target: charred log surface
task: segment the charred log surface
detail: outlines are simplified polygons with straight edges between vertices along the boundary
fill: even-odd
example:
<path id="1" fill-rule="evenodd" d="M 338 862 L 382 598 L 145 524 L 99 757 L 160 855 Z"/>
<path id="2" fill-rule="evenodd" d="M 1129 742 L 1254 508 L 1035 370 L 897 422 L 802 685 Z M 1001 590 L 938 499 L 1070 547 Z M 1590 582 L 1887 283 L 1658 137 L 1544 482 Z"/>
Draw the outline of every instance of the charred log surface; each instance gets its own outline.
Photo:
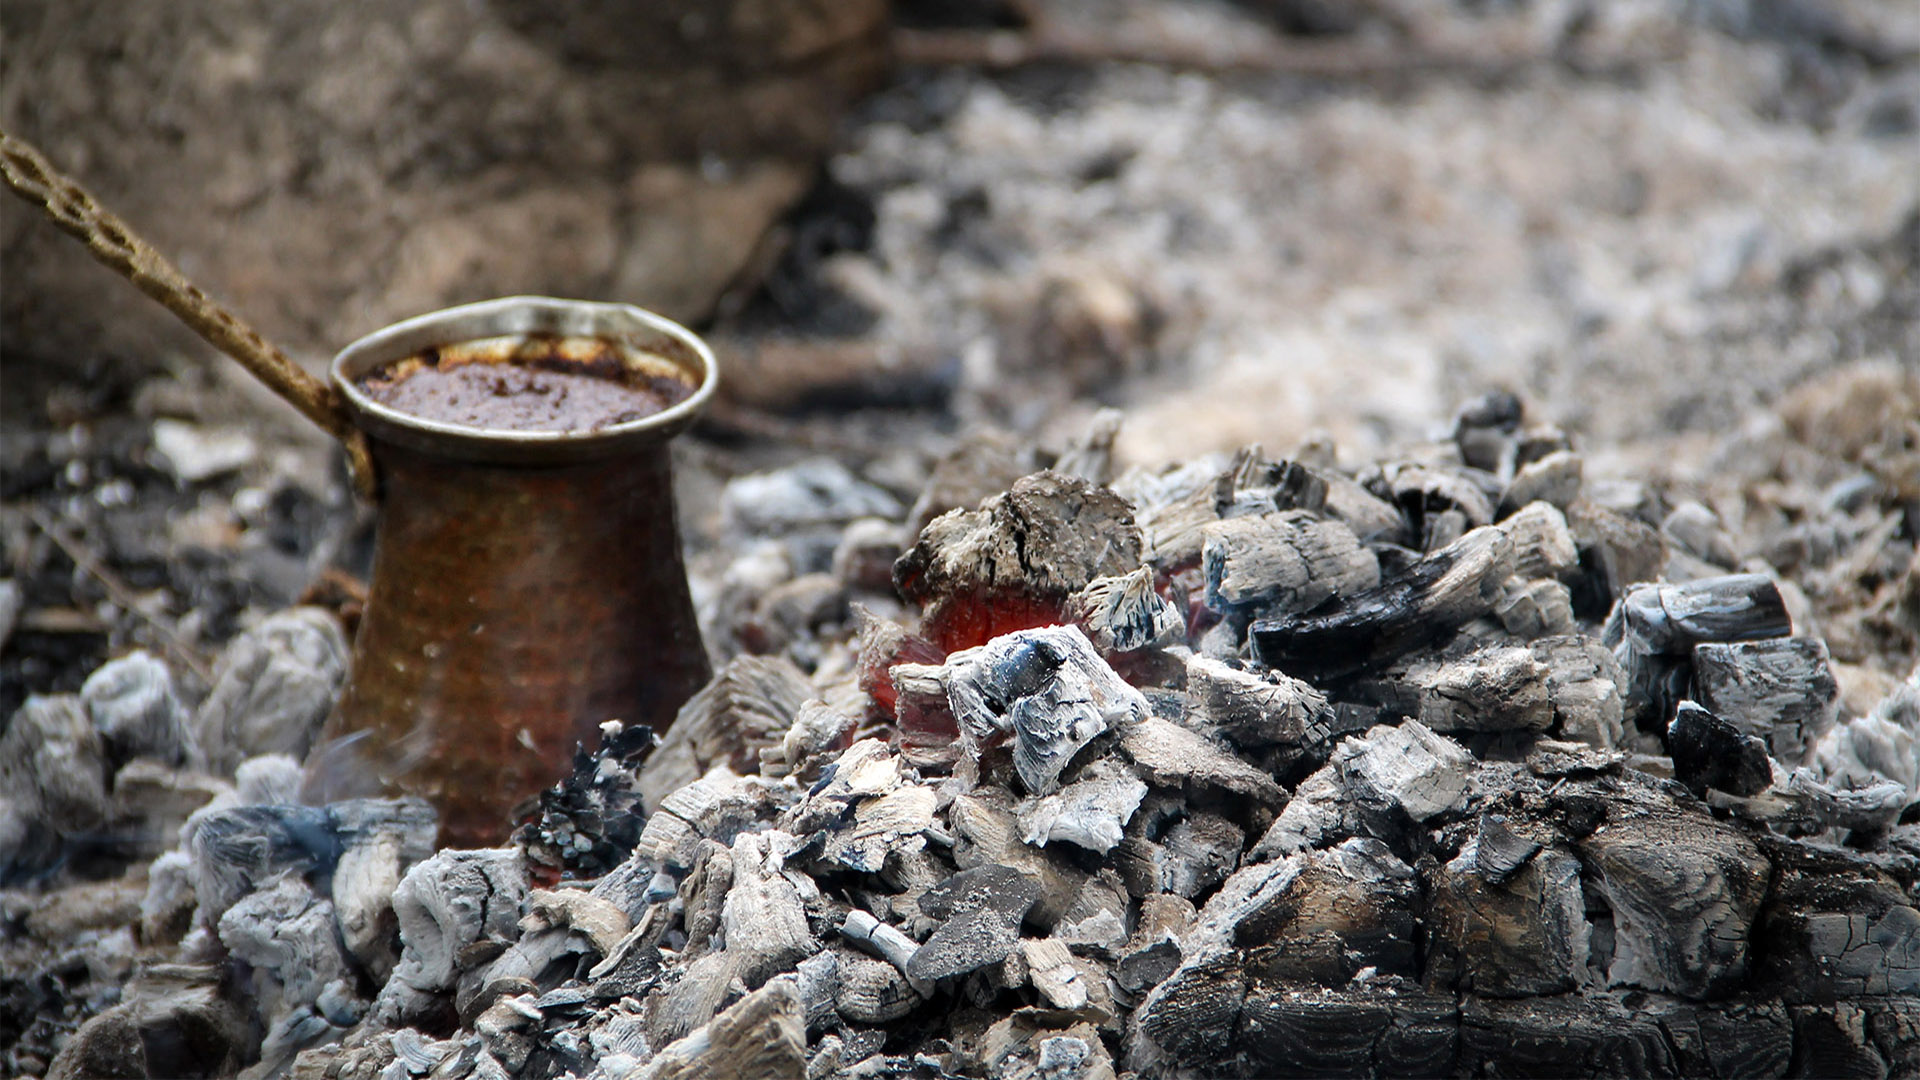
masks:
<path id="1" fill-rule="evenodd" d="M 1626 676 L 1624 708 L 1627 719 L 1642 726 L 1665 727 L 1691 679 L 1690 657 L 1695 646 L 1705 643 L 1741 642 L 1786 636 L 1793 629 L 1782 596 L 1771 578 L 1761 573 L 1714 577 L 1676 585 L 1643 585 L 1627 589 L 1609 615 L 1601 637 L 1612 648 Z"/>
<path id="2" fill-rule="evenodd" d="M 1692 650 L 1694 690 L 1703 705 L 1749 734 L 1767 741 L 1771 755 L 1788 766 L 1802 764 L 1810 745 L 1837 722 L 1838 690 L 1825 643 L 1813 638 L 1777 638 L 1739 643 L 1702 643 Z"/>
<path id="3" fill-rule="evenodd" d="M 1109 489 L 1094 487 L 1085 480 L 1047 471 L 1017 480 L 1009 490 L 984 502 L 978 510 L 953 510 L 929 523 L 914 545 L 894 566 L 894 583 L 903 597 L 925 608 L 923 631 L 946 649 L 955 650 L 980 645 L 1003 633 L 1060 621 L 1067 598 L 1097 577 L 1123 575 L 1140 566 L 1142 539 L 1128 502 Z"/>
<path id="4" fill-rule="evenodd" d="M 1475 530 L 1418 561 L 1403 574 L 1363 593 L 1330 600 L 1326 610 L 1255 622 L 1250 631 L 1256 654 L 1266 664 L 1289 672 L 1332 678 L 1382 664 L 1447 636 L 1465 622 L 1490 612 L 1513 568 L 1513 546 L 1506 534 L 1494 526 Z"/>
<path id="5" fill-rule="evenodd" d="M 1666 733 L 1666 742 L 1673 764 L 1675 777 L 1699 797 L 1710 787 L 1737 796 L 1757 795 L 1772 784 L 1772 774 L 1765 743 L 1695 703 L 1682 700 Z"/>

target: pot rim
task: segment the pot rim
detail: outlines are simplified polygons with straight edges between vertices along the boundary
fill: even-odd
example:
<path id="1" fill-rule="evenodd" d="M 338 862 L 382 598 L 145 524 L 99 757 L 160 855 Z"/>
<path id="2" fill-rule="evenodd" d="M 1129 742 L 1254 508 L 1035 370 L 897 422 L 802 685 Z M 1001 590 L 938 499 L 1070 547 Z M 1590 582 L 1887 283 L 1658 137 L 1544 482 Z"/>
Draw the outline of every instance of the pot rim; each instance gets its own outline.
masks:
<path id="1" fill-rule="evenodd" d="M 539 464 L 591 460 L 669 438 L 689 426 L 713 396 L 720 373 L 711 347 L 689 329 L 662 316 L 630 304 L 520 295 L 466 304 L 414 316 L 365 335 L 336 353 L 329 366 L 329 377 L 356 424 L 371 437 L 440 456 L 506 464 Z M 603 338 L 665 359 L 679 367 L 697 383 L 690 397 L 649 416 L 588 431 L 522 431 L 480 427 L 425 418 L 374 401 L 354 381 L 382 363 L 404 358 L 431 346 L 532 334 Z"/>

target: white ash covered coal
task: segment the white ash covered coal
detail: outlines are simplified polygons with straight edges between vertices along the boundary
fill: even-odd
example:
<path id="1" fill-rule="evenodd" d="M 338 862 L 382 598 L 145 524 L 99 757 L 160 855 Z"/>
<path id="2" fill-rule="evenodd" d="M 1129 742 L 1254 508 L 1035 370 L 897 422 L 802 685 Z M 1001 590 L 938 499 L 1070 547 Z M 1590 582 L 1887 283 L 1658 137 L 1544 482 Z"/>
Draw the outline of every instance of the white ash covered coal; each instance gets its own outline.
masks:
<path id="1" fill-rule="evenodd" d="M 836 612 L 731 657 L 663 737 L 610 723 L 504 848 L 434 852 L 432 811 L 409 799 L 299 804 L 301 761 L 340 672 L 327 615 L 290 611 L 231 646 L 205 703 L 189 710 L 161 661 L 137 653 L 99 670 L 79 697 L 33 699 L 3 741 L 11 867 L 43 872 L 91 831 L 144 821 L 146 867 L 119 889 L 79 885 L 35 905 L 8 894 L 9 950 L 38 964 L 37 1031 L 14 1034 L 14 1060 L 59 1074 L 488 1078 L 1326 1075 L 1895 1075 L 1920 1069 L 1920 673 L 1877 681 L 1804 628 L 1808 589 L 1768 570 L 1705 501 L 1626 500 L 1591 479 L 1571 442 L 1491 398 L 1462 411 L 1455 439 L 1352 473 L 1322 455 L 1275 461 L 1256 449 L 1100 482 L 1045 470 L 935 519 L 906 545 L 907 500 L 841 502 L 868 483 L 851 470 L 753 478 L 734 494 L 733 557 L 752 564 L 769 539 L 827 551 L 892 546 L 905 606 L 861 556 L 833 557 L 819 584 Z M 743 571 L 709 593 L 721 618 L 780 586 Z M 1877 659 L 1911 665 L 1899 598 L 1851 624 L 1907 644 Z M 1914 575 L 1914 538 L 1896 531 L 1872 560 Z M 819 498 L 794 515 L 750 493 L 791 489 Z M 47 1013 L 64 994 L 71 1019 L 56 1060 Z"/>

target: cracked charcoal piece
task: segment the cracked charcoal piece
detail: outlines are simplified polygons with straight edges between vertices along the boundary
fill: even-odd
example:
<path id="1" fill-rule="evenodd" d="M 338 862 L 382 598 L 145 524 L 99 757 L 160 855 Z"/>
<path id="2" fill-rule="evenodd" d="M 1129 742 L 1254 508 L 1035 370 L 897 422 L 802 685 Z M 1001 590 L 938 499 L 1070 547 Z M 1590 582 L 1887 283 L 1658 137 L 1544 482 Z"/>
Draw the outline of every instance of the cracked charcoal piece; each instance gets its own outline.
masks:
<path id="1" fill-rule="evenodd" d="M 1429 989 L 1459 989 L 1492 996 L 1523 996 L 1557 994 L 1581 987 L 1587 976 L 1591 929 L 1585 914 L 1578 861 L 1563 852 L 1534 850 L 1499 876 L 1485 874 L 1488 842 L 1498 836 L 1483 824 L 1481 832 L 1453 861 L 1435 871 L 1431 877 L 1432 905 L 1427 924 L 1429 956 L 1426 977 Z"/>
<path id="2" fill-rule="evenodd" d="M 1756 795 L 1772 785 L 1772 772 L 1764 743 L 1694 702 L 1681 701 L 1666 733 L 1667 748 L 1673 761 L 1675 777 L 1697 795 L 1704 795 L 1706 788 L 1714 788 L 1738 796 Z"/>
<path id="3" fill-rule="evenodd" d="M 639 789 L 646 807 L 655 809 L 670 792 L 698 779 L 716 764 L 724 764 L 740 775 L 755 771 L 760 751 L 782 740 L 811 690 L 803 673 L 782 657 L 741 656 L 734 659 L 683 706 L 640 772 Z"/>
<path id="4" fill-rule="evenodd" d="M 1272 778 L 1195 732 L 1157 717 L 1149 717 L 1123 731 L 1120 748 L 1138 766 L 1144 779 L 1160 787 L 1194 790 L 1208 788 L 1246 798 L 1261 806 L 1276 809 L 1286 804 L 1287 794 Z"/>
<path id="5" fill-rule="evenodd" d="M 1534 502 L 1543 502 L 1562 509 L 1568 507 L 1580 496 L 1584 471 L 1583 459 L 1573 451 L 1559 450 L 1528 463 L 1517 470 L 1499 500 L 1498 514 L 1503 517 Z"/>
<path id="6" fill-rule="evenodd" d="M 962 871 L 922 895 L 919 906 L 927 917 L 943 920 L 907 963 L 904 973 L 911 979 L 932 981 L 977 970 L 1005 959 L 1017 947 L 1020 923 L 1040 895 L 1040 887 L 1018 871 L 1006 866 L 988 865 Z"/>
<path id="7" fill-rule="evenodd" d="M 1208 607 L 1223 613 L 1256 611 L 1275 616 L 1310 610 L 1331 597 L 1359 593 L 1380 584 L 1380 569 L 1372 551 L 1361 546 L 1351 530 L 1342 523 L 1320 520 L 1306 511 L 1288 511 L 1222 520 L 1204 527 L 1202 561 Z"/>
<path id="8" fill-rule="evenodd" d="M 1360 689 L 1390 715 L 1407 715 L 1434 730 L 1490 732 L 1520 730 L 1541 731 L 1551 726 L 1554 716 L 1550 690 L 1551 669 L 1525 647 L 1490 646 L 1450 659 L 1420 659 L 1391 668 L 1382 679 L 1363 682 Z"/>
<path id="9" fill-rule="evenodd" d="M 1688 660 L 1695 646 L 1710 642 L 1738 642 L 1784 637 L 1792 630 L 1785 603 L 1774 581 L 1764 574 L 1738 574 L 1703 579 L 1678 585 L 1642 585 L 1629 588 L 1608 615 L 1601 640 L 1613 649 L 1625 676 L 1623 707 L 1626 718 L 1636 724 L 1665 726 L 1692 676 Z"/>
<path id="10" fill-rule="evenodd" d="M 1767 741 L 1771 754 L 1789 767 L 1803 763 L 1810 746 L 1837 722 L 1838 690 L 1825 643 L 1810 638 L 1775 638 L 1761 641 L 1699 644 L 1693 650 L 1693 684 L 1701 704 L 1747 733 Z"/>
<path id="11" fill-rule="evenodd" d="M 1044 470 L 1016 481 L 1009 490 L 982 503 L 979 510 L 954 510 L 929 523 L 912 548 L 894 565 L 894 581 L 902 597 L 924 608 L 923 633 L 949 651 L 980 645 L 1004 633 L 1060 622 L 1067 599 L 1097 577 L 1125 575 L 1140 566 L 1142 538 L 1128 502 L 1108 488 L 1097 488 L 1080 479 Z"/>
<path id="12" fill-rule="evenodd" d="M 1171 644 L 1184 638 L 1185 619 L 1175 605 L 1155 591 L 1153 571 L 1145 565 L 1132 573 L 1117 577 L 1097 577 L 1068 601 L 1067 615 L 1084 629 L 1091 641 L 1104 652 L 1127 652 Z"/>
<path id="13" fill-rule="evenodd" d="M 946 666 L 948 698 L 965 740 L 975 748 L 1002 733 L 1012 734 L 1015 769 L 1030 793 L 1044 795 L 1058 789 L 1060 772 L 1083 746 L 1112 727 L 1147 716 L 1146 700 L 1109 667 L 1078 628 L 1057 626 L 1015 632 L 949 658 Z"/>
<path id="14" fill-rule="evenodd" d="M 1056 841 L 1067 842 L 1104 855 L 1122 840 L 1124 828 L 1148 792 L 1148 786 L 1124 768 L 1098 769 L 1090 767 L 1079 780 L 1021 810 L 1020 819 L 1026 843 L 1039 847 Z"/>
<path id="15" fill-rule="evenodd" d="M 1346 675 L 1384 663 L 1445 637 L 1463 623 L 1491 611 L 1513 569 L 1513 544 L 1497 526 L 1472 530 L 1453 543 L 1420 559 L 1405 572 L 1363 593 L 1331 599 L 1324 610 L 1254 622 L 1250 631 L 1256 654 L 1264 663 L 1288 672 L 1326 678 Z"/>

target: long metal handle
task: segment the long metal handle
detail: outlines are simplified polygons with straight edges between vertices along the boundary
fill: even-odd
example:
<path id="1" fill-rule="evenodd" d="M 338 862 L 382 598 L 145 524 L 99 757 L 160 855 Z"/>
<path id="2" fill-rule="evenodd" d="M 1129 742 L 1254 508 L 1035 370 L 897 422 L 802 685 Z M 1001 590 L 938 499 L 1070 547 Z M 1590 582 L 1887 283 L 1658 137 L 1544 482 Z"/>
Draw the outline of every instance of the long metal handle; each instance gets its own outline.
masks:
<path id="1" fill-rule="evenodd" d="M 61 173 L 31 144 L 0 129 L 0 177 L 18 196 L 40 207 L 57 226 L 82 240 L 92 255 L 160 303 L 210 344 L 233 359 L 345 446 L 356 489 L 371 499 L 374 492 L 374 472 L 365 436 L 354 427 L 335 390 L 312 375 L 190 281 L 162 255 L 72 179 Z"/>

